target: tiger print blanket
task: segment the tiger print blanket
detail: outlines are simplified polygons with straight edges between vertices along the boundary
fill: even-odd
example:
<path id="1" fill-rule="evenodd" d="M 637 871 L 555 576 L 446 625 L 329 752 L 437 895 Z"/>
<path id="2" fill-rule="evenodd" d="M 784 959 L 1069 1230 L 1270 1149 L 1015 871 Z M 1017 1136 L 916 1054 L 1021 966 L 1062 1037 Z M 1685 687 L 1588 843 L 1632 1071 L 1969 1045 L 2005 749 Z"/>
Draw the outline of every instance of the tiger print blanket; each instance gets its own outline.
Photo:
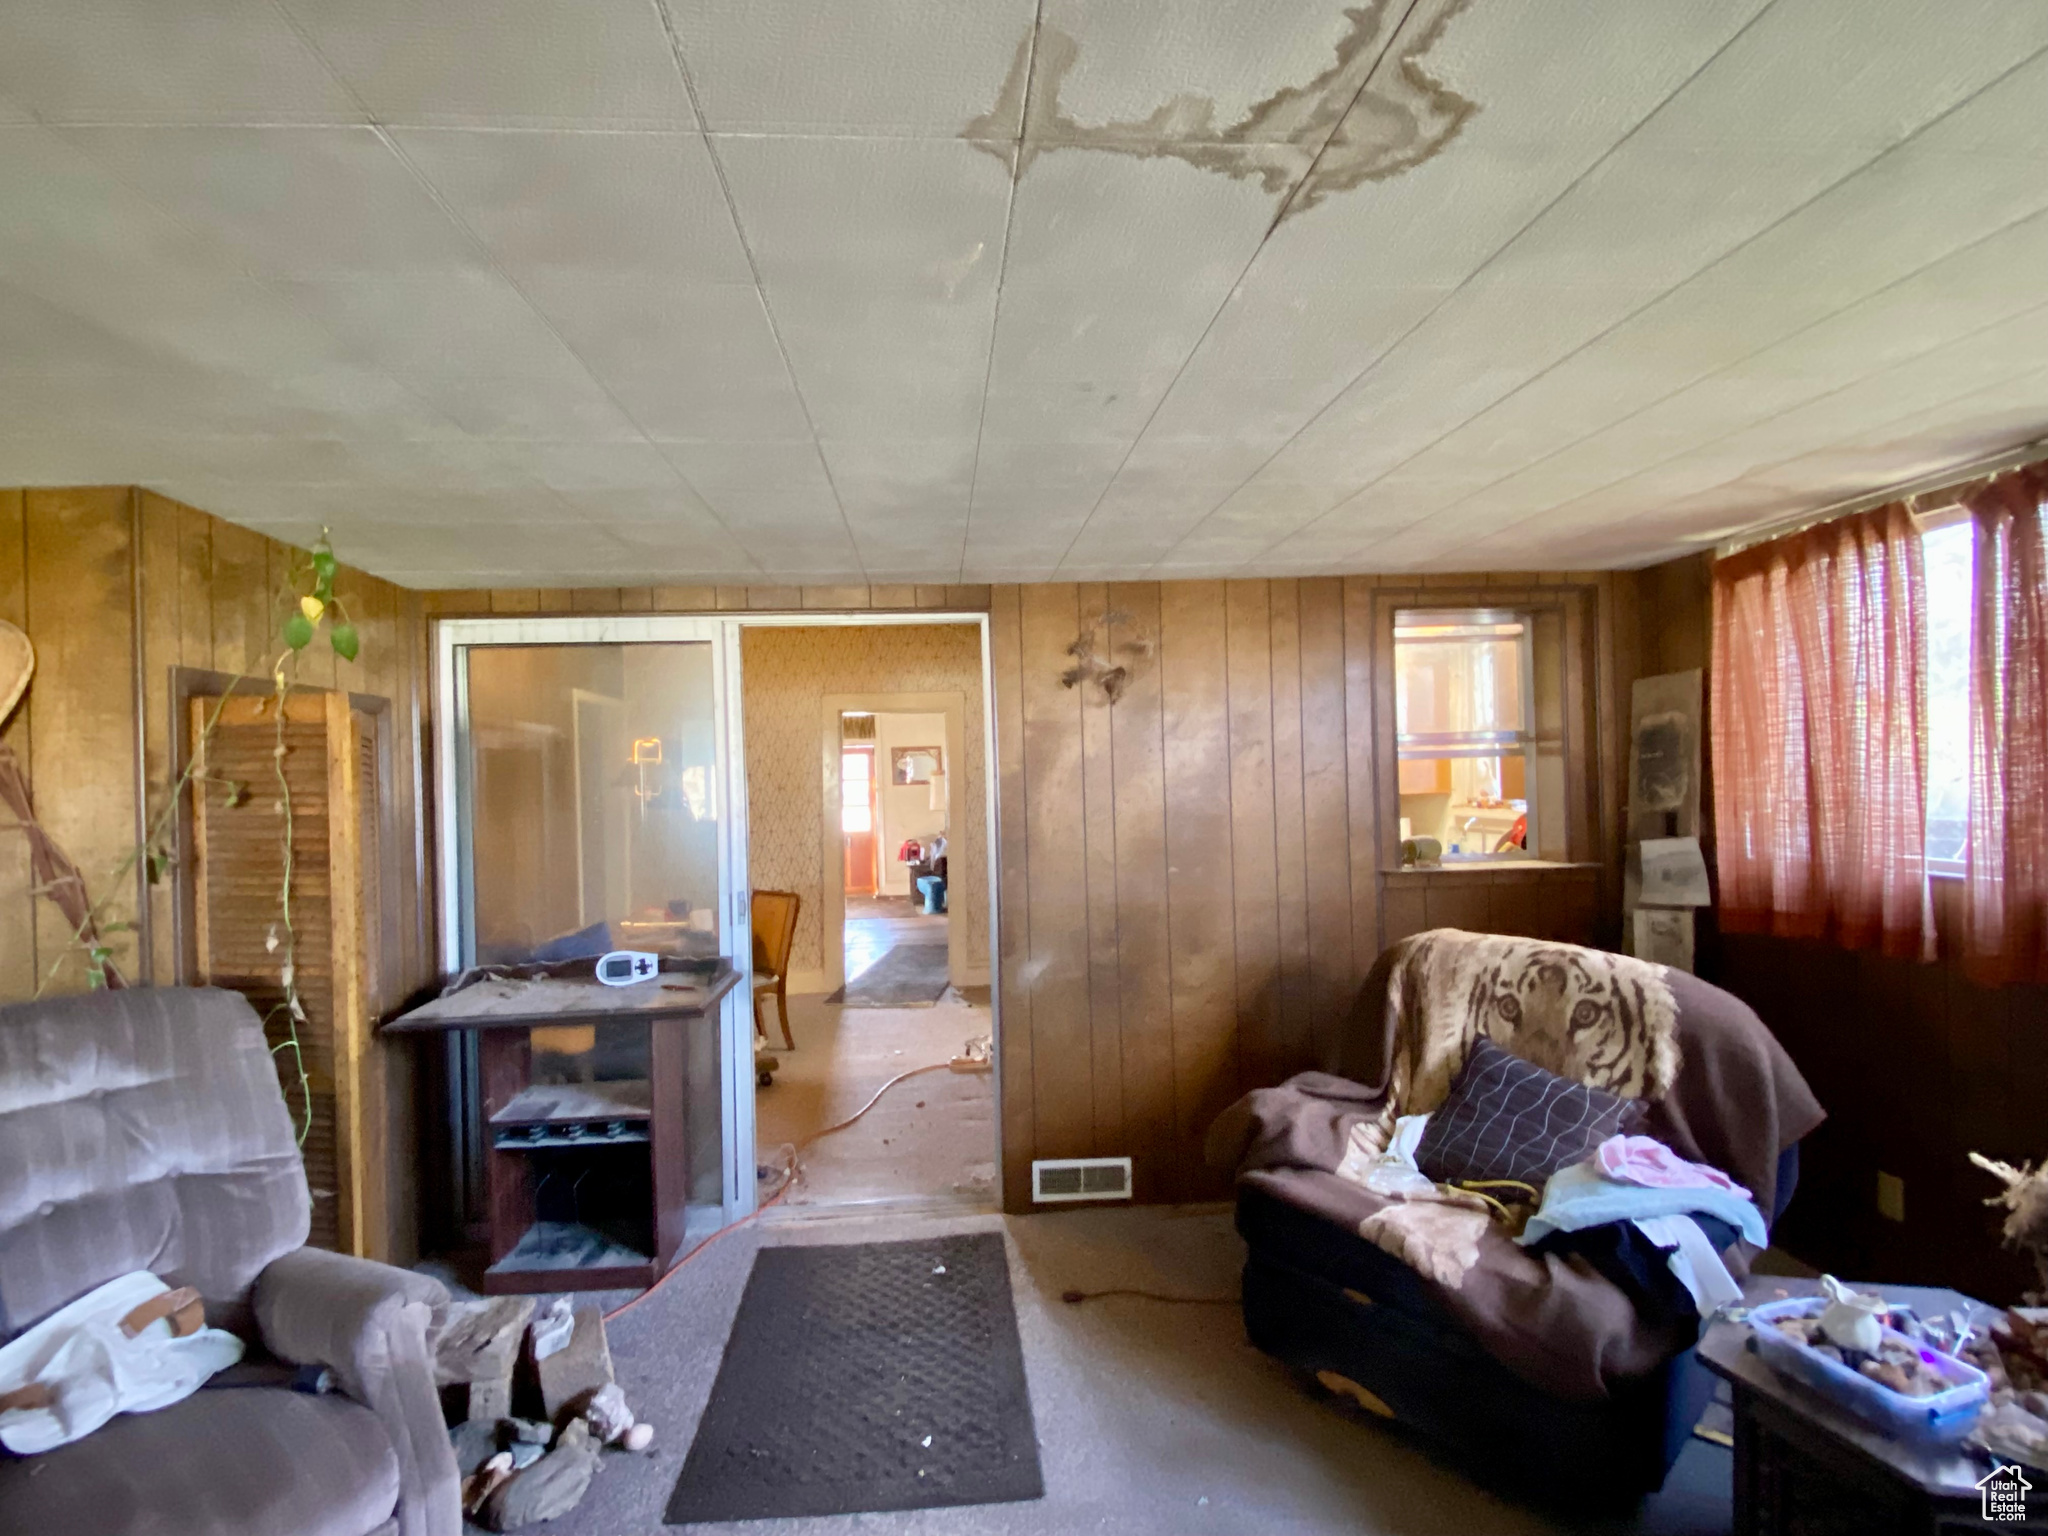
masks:
<path id="1" fill-rule="evenodd" d="M 1676 1080 L 1681 1066 L 1677 1006 L 1666 968 L 1626 956 L 1549 941 L 1439 929 L 1401 940 L 1383 957 L 1353 1013 L 1347 1039 L 1384 1041 L 1385 1070 L 1357 1079 L 1386 1087 L 1378 1114 L 1354 1128 L 1351 1151 L 1366 1163 L 1384 1149 L 1397 1116 L 1429 1113 L 1443 1103 L 1473 1041 L 1482 1034 L 1515 1055 L 1563 1077 L 1629 1098 L 1661 1100 Z M 1359 1016 L 1377 1016 L 1376 1029 Z"/>

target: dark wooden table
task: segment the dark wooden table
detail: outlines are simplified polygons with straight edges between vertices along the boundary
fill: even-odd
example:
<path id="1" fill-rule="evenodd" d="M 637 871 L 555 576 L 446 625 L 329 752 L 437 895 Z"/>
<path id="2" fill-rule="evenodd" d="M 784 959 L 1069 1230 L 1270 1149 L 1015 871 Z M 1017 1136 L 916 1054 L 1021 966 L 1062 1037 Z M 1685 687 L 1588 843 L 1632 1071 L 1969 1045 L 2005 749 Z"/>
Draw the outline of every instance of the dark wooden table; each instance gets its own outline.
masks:
<path id="1" fill-rule="evenodd" d="M 1734 1531 L 1737 1536 L 1879 1536 L 1883 1533 L 1952 1533 L 1966 1531 L 2048 1531 L 2048 1487 L 2039 1491 L 2027 1521 L 1987 1525 L 1977 1484 L 1993 1469 L 1990 1460 L 1961 1446 L 1926 1446 L 1895 1440 L 1808 1387 L 1778 1374 L 1751 1348 L 1749 1324 L 1718 1320 L 1709 1327 L 1697 1350 L 1702 1363 L 1734 1386 Z M 1950 1289 L 1858 1284 L 1929 1318 L 1958 1310 L 1984 1323 L 1997 1311 Z M 1816 1282 L 1758 1276 L 1746 1289 L 1745 1303 L 1756 1305 L 1790 1296 L 1818 1295 Z"/>
<path id="2" fill-rule="evenodd" d="M 690 1185 L 687 1080 L 689 1030 L 717 1026 L 720 1002 L 742 979 L 723 959 L 713 971 L 665 971 L 652 981 L 612 987 L 590 978 L 485 979 L 413 1010 L 383 1026 L 393 1033 L 477 1031 L 483 1119 L 491 1143 L 485 1160 L 491 1266 L 483 1275 L 483 1290 L 495 1294 L 649 1286 L 670 1268 L 683 1245 Z M 547 1252 L 558 1223 L 542 1222 L 535 1162 L 544 1155 L 598 1153 L 618 1154 L 600 1178 L 645 1178 L 651 1203 L 646 1249 L 593 1242 L 589 1261 L 573 1264 Z M 637 1023 L 647 1026 L 647 1078 L 546 1086 L 532 1082 L 532 1030 Z"/>

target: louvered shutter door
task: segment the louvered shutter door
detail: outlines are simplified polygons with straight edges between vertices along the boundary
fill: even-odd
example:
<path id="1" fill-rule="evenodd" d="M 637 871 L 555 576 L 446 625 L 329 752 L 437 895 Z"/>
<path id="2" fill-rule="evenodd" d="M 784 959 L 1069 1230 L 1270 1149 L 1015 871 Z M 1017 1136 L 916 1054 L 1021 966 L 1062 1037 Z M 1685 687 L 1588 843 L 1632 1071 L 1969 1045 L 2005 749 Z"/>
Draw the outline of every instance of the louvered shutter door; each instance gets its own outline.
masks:
<path id="1" fill-rule="evenodd" d="M 312 1110 L 302 1153 L 314 1201 L 311 1244 L 370 1256 L 383 1247 L 381 1096 L 368 1081 L 372 1022 L 366 937 L 377 925 L 364 906 L 377 866 L 363 863 L 364 826 L 377 816 L 375 740 L 341 693 L 293 693 L 284 706 L 282 773 L 290 792 L 292 827 L 292 925 L 296 938 L 296 984 L 306 1018 L 298 1027 Z M 279 898 L 284 872 L 274 699 L 242 696 L 191 700 L 192 750 L 206 772 L 194 786 L 193 865 L 196 954 L 201 983 L 234 988 L 251 998 L 275 1048 L 288 1038 L 282 981 L 283 943 Z M 289 1051 L 277 1051 L 279 1079 L 296 1122 L 307 1110 Z M 210 742 L 203 739 L 215 708 L 221 711 Z M 247 791 L 238 805 L 226 780 Z"/>

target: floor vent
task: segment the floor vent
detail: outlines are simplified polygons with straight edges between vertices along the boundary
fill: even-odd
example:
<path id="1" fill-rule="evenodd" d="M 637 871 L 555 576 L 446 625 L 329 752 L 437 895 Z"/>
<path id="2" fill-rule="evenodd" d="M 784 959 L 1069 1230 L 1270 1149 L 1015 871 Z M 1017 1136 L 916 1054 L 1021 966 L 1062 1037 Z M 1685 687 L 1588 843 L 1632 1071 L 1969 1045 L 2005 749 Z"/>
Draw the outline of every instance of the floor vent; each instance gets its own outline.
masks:
<path id="1" fill-rule="evenodd" d="M 1128 1157 L 1116 1158 L 1034 1160 L 1032 1166 L 1034 1203 L 1123 1199 L 1131 1199 L 1132 1160 Z"/>

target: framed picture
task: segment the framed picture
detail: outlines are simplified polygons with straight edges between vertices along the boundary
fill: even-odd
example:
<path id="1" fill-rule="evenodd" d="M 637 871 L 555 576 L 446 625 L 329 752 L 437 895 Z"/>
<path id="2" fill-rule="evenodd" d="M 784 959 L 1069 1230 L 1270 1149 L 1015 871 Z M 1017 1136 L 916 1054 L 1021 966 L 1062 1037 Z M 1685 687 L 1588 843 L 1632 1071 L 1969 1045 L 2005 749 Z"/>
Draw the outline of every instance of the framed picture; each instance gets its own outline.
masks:
<path id="1" fill-rule="evenodd" d="M 891 783 L 898 786 L 928 784 L 934 776 L 943 773 L 942 748 L 932 747 L 893 748 L 891 752 L 892 772 Z"/>

